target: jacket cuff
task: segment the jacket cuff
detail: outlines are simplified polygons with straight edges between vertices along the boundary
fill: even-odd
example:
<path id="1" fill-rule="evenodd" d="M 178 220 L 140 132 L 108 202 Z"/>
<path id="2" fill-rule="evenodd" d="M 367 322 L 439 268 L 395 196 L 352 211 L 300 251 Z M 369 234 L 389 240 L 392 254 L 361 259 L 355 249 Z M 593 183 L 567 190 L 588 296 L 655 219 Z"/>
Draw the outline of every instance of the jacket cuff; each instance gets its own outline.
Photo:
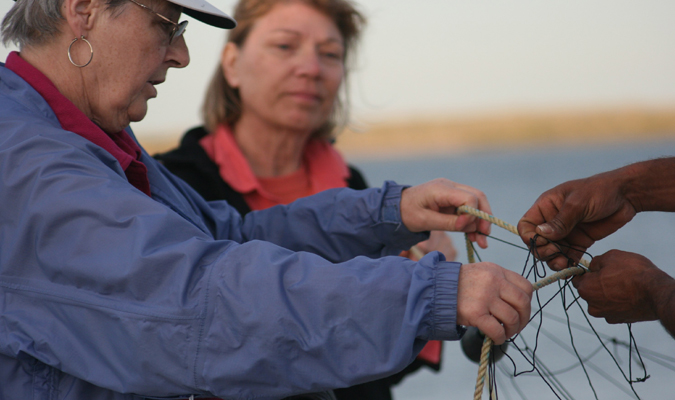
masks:
<path id="1" fill-rule="evenodd" d="M 460 269 L 462 264 L 457 262 L 448 262 L 442 261 L 437 265 L 434 292 L 434 299 L 431 312 L 432 318 L 432 327 L 429 340 L 459 340 L 467 329 L 457 324 L 457 305 L 458 283 Z"/>
<path id="2" fill-rule="evenodd" d="M 384 195 L 382 201 L 379 218 L 382 225 L 387 226 L 391 229 L 388 233 L 383 235 L 382 239 L 387 238 L 388 247 L 398 249 L 390 254 L 395 254 L 401 250 L 405 250 L 416 244 L 429 238 L 429 231 L 421 232 L 411 232 L 402 222 L 400 207 L 401 197 L 402 191 L 410 186 L 399 185 L 392 181 L 386 181 L 383 186 Z"/>

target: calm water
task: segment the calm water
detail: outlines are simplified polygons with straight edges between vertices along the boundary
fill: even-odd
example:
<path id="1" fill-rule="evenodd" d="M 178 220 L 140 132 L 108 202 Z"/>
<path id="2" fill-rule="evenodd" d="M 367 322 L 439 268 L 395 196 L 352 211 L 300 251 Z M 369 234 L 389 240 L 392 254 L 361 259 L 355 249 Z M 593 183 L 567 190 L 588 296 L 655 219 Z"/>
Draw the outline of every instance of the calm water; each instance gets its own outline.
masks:
<path id="1" fill-rule="evenodd" d="M 584 177 L 638 161 L 663 156 L 675 156 L 675 140 L 648 144 L 612 145 L 592 148 L 531 150 L 520 152 L 486 152 L 443 157 L 390 161 L 354 161 L 374 187 L 387 178 L 408 184 L 421 183 L 437 177 L 444 177 L 479 188 L 487 194 L 495 216 L 512 223 L 516 222 L 542 192 L 564 181 Z M 570 335 L 566 324 L 556 322 L 555 318 L 565 317 L 559 300 L 546 307 L 547 313 L 542 325 L 537 356 L 554 374 L 572 399 L 593 399 L 593 388 L 599 399 L 636 398 L 628 392 L 627 385 L 609 357 L 603 352 L 593 355 L 587 363 L 588 374 L 593 386 L 592 390 L 581 368 L 567 368 L 577 364 L 576 359 L 561 346 L 569 347 Z M 659 213 L 642 213 L 618 232 L 593 246 L 589 251 L 594 256 L 614 248 L 643 254 L 671 275 L 675 275 L 674 256 L 675 214 Z M 437 374 L 424 370 L 405 380 L 395 391 L 395 400 L 414 399 L 472 399 L 477 370 L 477 366 L 464 357 L 457 343 L 449 342 L 445 344 L 443 370 Z M 553 399 L 557 398 L 537 375 L 520 376 L 511 381 L 505 374 L 498 371 L 497 378 L 500 399 Z M 675 399 L 675 372 L 654 362 L 645 361 L 649 378 L 646 382 L 636 384 L 635 388 L 642 399 Z M 640 348 L 675 357 L 675 342 L 655 321 L 633 325 L 633 332 Z M 491 240 L 489 250 L 480 252 L 482 260 L 491 261 L 520 272 L 525 264 L 525 252 Z M 583 358 L 591 354 L 600 346 L 597 339 L 581 330 L 573 329 L 574 342 Z M 594 327 L 601 333 L 625 341 L 629 340 L 626 325 L 613 326 L 590 317 Z M 500 238 L 520 244 L 516 236 L 497 227 L 493 227 L 493 233 Z M 571 321 L 587 328 L 587 323 L 576 307 L 571 307 Z M 536 330 L 529 326 L 522 335 L 532 347 Z M 618 352 L 619 360 L 625 368 L 628 364 L 627 351 Z M 466 262 L 466 252 L 459 246 L 459 261 Z M 462 235 L 450 234 L 457 244 L 463 244 Z M 503 361 L 501 365 L 512 371 L 513 367 Z M 518 361 L 519 371 L 527 366 Z M 618 389 L 612 381 L 623 382 Z M 516 361 L 520 357 L 513 351 Z"/>

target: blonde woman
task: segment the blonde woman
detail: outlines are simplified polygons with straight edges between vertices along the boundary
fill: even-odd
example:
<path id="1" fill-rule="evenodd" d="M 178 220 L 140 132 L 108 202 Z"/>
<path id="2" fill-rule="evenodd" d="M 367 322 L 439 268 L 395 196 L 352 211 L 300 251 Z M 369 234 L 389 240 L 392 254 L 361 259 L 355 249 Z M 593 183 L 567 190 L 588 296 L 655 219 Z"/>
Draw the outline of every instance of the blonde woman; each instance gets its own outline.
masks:
<path id="1" fill-rule="evenodd" d="M 332 145 L 336 133 L 346 120 L 348 112 L 345 90 L 350 60 L 366 20 L 348 0 L 240 0 L 233 14 L 239 25 L 230 31 L 219 65 L 209 86 L 203 110 L 204 126 L 193 129 L 185 135 L 179 148 L 171 152 L 157 156 L 167 168 L 187 182 L 208 200 L 226 200 L 242 214 L 282 204 L 332 188 L 347 187 L 354 189 L 366 189 L 366 181 L 356 168 L 347 164 Z M 335 391 L 339 399 L 391 399 L 390 387 L 423 365 L 439 371 L 441 363 L 441 342 L 436 341 L 428 344 L 417 359 L 401 373 L 352 388 Z M 450 261 L 455 258 L 456 252 L 449 237 L 442 232 L 434 231 L 429 240 L 417 245 L 425 253 L 434 250 L 441 251 Z M 417 259 L 407 250 L 403 255 Z"/>

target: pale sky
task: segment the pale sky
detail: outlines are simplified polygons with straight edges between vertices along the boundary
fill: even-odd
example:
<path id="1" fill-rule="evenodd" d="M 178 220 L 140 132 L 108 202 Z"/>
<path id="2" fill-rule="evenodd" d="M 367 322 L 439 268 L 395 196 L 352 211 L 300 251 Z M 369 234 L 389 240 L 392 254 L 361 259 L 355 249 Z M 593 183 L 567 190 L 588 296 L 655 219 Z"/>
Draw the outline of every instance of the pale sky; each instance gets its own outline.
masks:
<path id="1" fill-rule="evenodd" d="M 362 120 L 428 115 L 457 115 L 516 110 L 626 106 L 675 106 L 675 0 L 569 0 L 563 1 L 517 0 L 508 1 L 466 0 L 362 0 L 357 3 L 369 20 L 352 75 L 351 90 L 353 115 Z M 191 64 L 183 70 L 171 70 L 165 83 L 158 87 L 159 97 L 150 101 L 148 115 L 144 121 L 132 125 L 138 136 L 159 132 L 175 134 L 200 123 L 198 114 L 205 88 L 216 65 L 225 36 L 225 32 L 192 20 L 185 35 L 191 54 Z M 233 0 L 211 0 L 213 4 L 230 13 Z M 14 2 L 5 0 L 0 5 L 0 14 L 4 15 Z M 3 61 L 10 49 L 0 48 L 0 57 Z"/>

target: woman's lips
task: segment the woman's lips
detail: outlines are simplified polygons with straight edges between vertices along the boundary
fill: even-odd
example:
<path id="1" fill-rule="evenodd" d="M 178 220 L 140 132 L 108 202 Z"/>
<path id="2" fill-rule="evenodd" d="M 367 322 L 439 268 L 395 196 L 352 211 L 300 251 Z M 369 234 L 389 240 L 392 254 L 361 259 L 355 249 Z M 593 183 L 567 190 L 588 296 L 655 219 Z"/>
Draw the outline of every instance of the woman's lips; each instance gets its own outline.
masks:
<path id="1" fill-rule="evenodd" d="M 299 101 L 307 103 L 320 103 L 322 100 L 321 96 L 316 93 L 312 92 L 307 92 L 299 91 L 297 92 L 288 92 L 287 95 Z"/>
<path id="2" fill-rule="evenodd" d="M 154 81 L 148 81 L 149 86 L 151 89 L 151 98 L 155 98 L 157 95 L 158 94 L 156 89 L 154 85 L 158 85 L 164 82 L 163 80 L 156 80 Z"/>

